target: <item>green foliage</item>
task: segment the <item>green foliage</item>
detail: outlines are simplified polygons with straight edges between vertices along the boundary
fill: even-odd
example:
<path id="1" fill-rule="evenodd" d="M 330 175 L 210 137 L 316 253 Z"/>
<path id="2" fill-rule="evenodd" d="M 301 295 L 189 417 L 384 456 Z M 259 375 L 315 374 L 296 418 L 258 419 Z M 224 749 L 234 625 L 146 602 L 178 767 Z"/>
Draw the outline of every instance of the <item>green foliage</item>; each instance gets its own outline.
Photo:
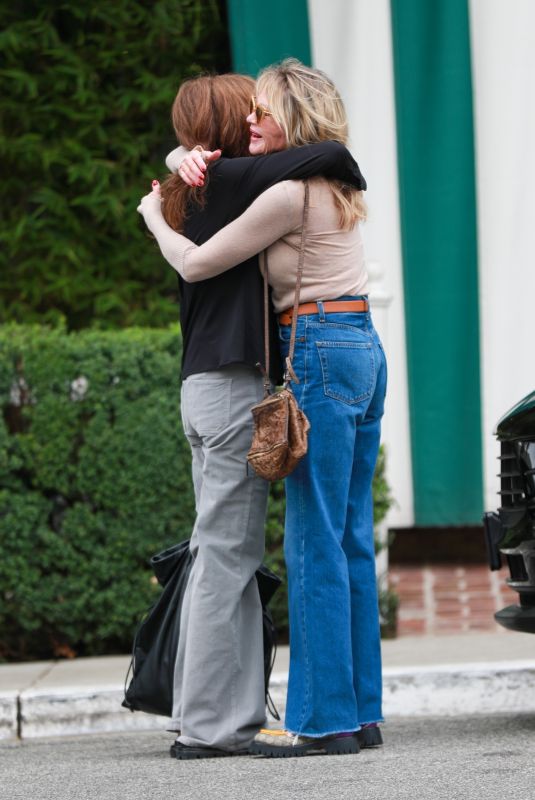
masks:
<path id="1" fill-rule="evenodd" d="M 13 660 L 127 652 L 140 618 L 158 594 L 148 559 L 155 553 L 190 536 L 194 515 L 190 452 L 180 424 L 179 391 L 180 335 L 177 328 L 163 330 L 85 331 L 68 334 L 62 329 L 9 325 L 0 328 L 0 568 L 0 660 Z M 267 523 L 266 563 L 285 579 L 283 548 L 284 508 L 283 483 L 272 485 Z M 285 586 L 274 596 L 273 613 L 282 638 L 288 633 Z M 384 461 L 380 461 L 376 480 L 384 481 Z"/>
<path id="2" fill-rule="evenodd" d="M 386 479 L 385 450 L 381 445 L 378 457 L 372 486 L 374 502 L 373 510 L 374 524 L 377 526 L 385 517 L 393 502 L 389 486 Z"/>
<path id="3" fill-rule="evenodd" d="M 128 651 L 137 621 L 156 596 L 147 559 L 158 550 L 190 535 L 193 512 L 189 449 L 181 430 L 179 408 L 180 337 L 177 330 L 129 330 L 121 332 L 86 332 L 68 335 L 60 330 L 8 326 L 0 330 L 0 398 L 4 414 L 0 422 L 0 657 L 11 659 L 75 653 L 85 654 Z"/>
<path id="4" fill-rule="evenodd" d="M 69 328 L 81 328 L 96 320 L 100 326 L 150 325 L 164 326 L 176 318 L 176 277 L 147 238 L 145 227 L 136 210 L 140 197 L 150 189 L 150 179 L 165 174 L 164 155 L 176 145 L 170 121 L 170 108 L 181 80 L 207 70 L 224 71 L 229 68 L 228 44 L 217 0 L 124 0 L 62 3 L 32 0 L 24 3 L 3 3 L 0 9 L 0 111 L 1 115 L 0 160 L 3 178 L 0 190 L 0 318 L 18 321 L 53 321 L 64 318 Z"/>
<path id="5" fill-rule="evenodd" d="M 266 547 L 264 563 L 282 579 L 282 586 L 275 594 L 270 604 L 270 608 L 277 627 L 279 639 L 285 641 L 288 634 L 287 585 L 287 575 L 283 549 L 284 545 L 285 503 L 284 485 L 283 481 L 277 481 L 270 486 L 266 524 Z"/>

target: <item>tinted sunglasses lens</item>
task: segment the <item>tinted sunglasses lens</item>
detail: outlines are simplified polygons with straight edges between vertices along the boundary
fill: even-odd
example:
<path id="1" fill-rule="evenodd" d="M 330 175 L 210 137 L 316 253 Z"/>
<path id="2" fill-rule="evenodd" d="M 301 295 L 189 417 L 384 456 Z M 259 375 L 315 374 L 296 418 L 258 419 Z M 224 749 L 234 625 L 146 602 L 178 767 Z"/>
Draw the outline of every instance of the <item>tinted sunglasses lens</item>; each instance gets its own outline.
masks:
<path id="1" fill-rule="evenodd" d="M 250 103 L 250 113 L 254 113 L 259 124 L 261 122 L 266 112 L 263 107 L 257 104 L 256 96 L 252 96 Z"/>

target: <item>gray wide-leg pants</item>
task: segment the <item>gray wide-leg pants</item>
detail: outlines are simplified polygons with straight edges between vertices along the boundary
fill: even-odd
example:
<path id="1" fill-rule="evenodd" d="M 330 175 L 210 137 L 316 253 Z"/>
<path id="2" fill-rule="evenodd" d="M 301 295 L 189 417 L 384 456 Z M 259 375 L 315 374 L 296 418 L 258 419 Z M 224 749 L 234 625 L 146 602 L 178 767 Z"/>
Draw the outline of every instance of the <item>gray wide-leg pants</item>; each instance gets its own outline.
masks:
<path id="1" fill-rule="evenodd" d="M 246 456 L 252 440 L 251 406 L 262 398 L 262 379 L 252 368 L 233 365 L 222 369 L 190 376 L 183 382 L 181 398 L 183 427 L 192 449 L 192 469 L 197 512 L 191 544 L 194 561 L 183 604 L 180 637 L 175 669 L 173 727 L 182 732 L 178 740 L 184 744 L 211 746 L 231 751 L 247 746 L 265 720 L 262 613 L 255 573 L 262 561 L 264 550 L 264 527 L 269 483 L 255 476 L 247 466 Z"/>

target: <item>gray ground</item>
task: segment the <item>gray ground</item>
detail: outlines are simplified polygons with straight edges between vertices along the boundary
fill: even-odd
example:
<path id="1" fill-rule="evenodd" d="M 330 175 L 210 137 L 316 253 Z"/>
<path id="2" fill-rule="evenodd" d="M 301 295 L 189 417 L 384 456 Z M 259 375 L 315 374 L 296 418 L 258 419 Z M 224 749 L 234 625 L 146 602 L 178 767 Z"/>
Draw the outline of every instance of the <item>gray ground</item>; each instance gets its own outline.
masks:
<path id="1" fill-rule="evenodd" d="M 504 715 L 487 717 L 396 720 L 384 727 L 385 747 L 380 750 L 367 750 L 356 756 L 317 756 L 280 760 L 240 757 L 179 763 L 167 755 L 172 735 L 156 732 L 100 735 L 0 743 L 0 800 L 49 800 L 79 798 L 86 800 L 204 800 L 285 800 L 317 798 L 379 800 L 458 800 L 532 800 L 535 796 L 535 716 Z"/>

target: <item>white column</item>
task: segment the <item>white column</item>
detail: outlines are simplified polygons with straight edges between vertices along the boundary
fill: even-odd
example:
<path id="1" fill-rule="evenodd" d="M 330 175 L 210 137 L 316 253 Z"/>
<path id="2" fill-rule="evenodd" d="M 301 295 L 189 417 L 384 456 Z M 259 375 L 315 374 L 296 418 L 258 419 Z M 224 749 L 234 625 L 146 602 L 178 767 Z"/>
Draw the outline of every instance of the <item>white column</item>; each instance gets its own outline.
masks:
<path id="1" fill-rule="evenodd" d="M 496 422 L 511 406 L 535 388 L 534 323 L 535 283 L 535 225 L 534 198 L 535 176 L 535 2 L 530 0 L 470 0 L 472 55 L 475 109 L 479 258 L 480 316 L 482 363 L 482 424 L 483 428 L 485 507 L 490 510 L 496 507 L 498 446 L 492 434 Z"/>
<path id="2" fill-rule="evenodd" d="M 388 313 L 388 340 L 385 347 L 389 363 L 389 388 L 383 431 L 383 440 L 387 453 L 387 477 L 396 501 L 387 518 L 388 527 L 413 525 L 413 497 L 406 363 L 403 288 L 400 238 L 394 94 L 390 10 L 389 0 L 308 0 L 314 66 L 323 70 L 334 80 L 343 97 L 349 116 L 353 152 L 368 182 L 367 200 L 369 208 L 369 219 L 362 229 L 368 260 L 383 265 L 385 292 L 392 298 Z"/>
<path id="3" fill-rule="evenodd" d="M 374 325 L 382 341 L 384 348 L 388 351 L 389 343 L 388 316 L 392 298 L 388 292 L 384 281 L 385 273 L 381 265 L 377 262 L 367 262 L 369 281 L 369 296 Z M 388 517 L 385 517 L 375 528 L 375 535 L 380 547 L 376 560 L 376 570 L 379 581 L 380 587 L 386 589 L 387 585 L 388 559 Z"/>

